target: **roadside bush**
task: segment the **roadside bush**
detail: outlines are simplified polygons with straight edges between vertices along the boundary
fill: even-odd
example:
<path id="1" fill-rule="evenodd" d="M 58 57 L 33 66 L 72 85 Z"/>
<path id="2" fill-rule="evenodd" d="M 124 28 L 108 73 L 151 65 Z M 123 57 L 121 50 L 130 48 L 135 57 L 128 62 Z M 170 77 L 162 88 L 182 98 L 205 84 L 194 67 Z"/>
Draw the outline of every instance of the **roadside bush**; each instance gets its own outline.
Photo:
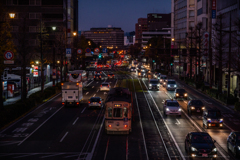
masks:
<path id="1" fill-rule="evenodd" d="M 240 102 L 235 102 L 234 107 L 236 111 L 240 111 Z"/>
<path id="2" fill-rule="evenodd" d="M 239 99 L 230 94 L 229 98 L 228 96 L 227 98 L 227 94 L 219 94 L 219 95 L 218 99 L 223 102 L 230 105 L 234 105 L 235 103 L 239 101 Z"/>

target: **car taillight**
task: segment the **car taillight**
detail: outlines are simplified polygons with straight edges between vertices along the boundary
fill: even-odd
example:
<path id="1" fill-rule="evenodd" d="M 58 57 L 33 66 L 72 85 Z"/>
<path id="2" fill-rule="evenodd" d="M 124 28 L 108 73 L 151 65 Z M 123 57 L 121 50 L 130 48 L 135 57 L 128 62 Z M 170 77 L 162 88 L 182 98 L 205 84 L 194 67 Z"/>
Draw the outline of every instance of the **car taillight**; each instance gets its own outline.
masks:
<path id="1" fill-rule="evenodd" d="M 110 76 L 109 74 L 108 76 Z"/>
<path id="2" fill-rule="evenodd" d="M 129 125 L 124 125 L 125 128 L 129 127 L 127 126 Z"/>
<path id="3" fill-rule="evenodd" d="M 109 88 L 109 85 L 108 86 Z"/>
<path id="4" fill-rule="evenodd" d="M 99 86 L 102 87 L 102 86 L 103 85 Z"/>
<path id="5" fill-rule="evenodd" d="M 101 101 L 98 102 L 101 104 Z"/>
<path id="6" fill-rule="evenodd" d="M 109 125 L 107 126 L 111 128 L 112 126 L 113 125 Z"/>
<path id="7" fill-rule="evenodd" d="M 64 102 L 62 102 L 62 105 L 64 105 Z"/>
<path id="8" fill-rule="evenodd" d="M 90 101 L 87 102 L 90 104 Z"/>
<path id="9" fill-rule="evenodd" d="M 99 76 L 100 78 L 102 77 L 100 76 Z"/>
<path id="10" fill-rule="evenodd" d="M 95 76 L 94 77 L 95 79 Z"/>
<path id="11" fill-rule="evenodd" d="M 77 102 L 77 105 L 79 105 L 79 102 Z"/>

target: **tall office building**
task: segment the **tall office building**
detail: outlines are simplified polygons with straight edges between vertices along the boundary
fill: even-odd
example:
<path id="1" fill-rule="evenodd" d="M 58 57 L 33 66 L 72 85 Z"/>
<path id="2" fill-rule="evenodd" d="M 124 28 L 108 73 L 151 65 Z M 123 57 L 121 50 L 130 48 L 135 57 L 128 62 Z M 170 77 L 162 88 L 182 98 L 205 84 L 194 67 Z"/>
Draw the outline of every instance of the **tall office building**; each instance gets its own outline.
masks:
<path id="1" fill-rule="evenodd" d="M 138 47 L 140 47 L 142 42 L 142 32 L 144 32 L 148 30 L 147 18 L 139 18 L 138 21 L 139 22 L 135 24 L 135 42 Z"/>

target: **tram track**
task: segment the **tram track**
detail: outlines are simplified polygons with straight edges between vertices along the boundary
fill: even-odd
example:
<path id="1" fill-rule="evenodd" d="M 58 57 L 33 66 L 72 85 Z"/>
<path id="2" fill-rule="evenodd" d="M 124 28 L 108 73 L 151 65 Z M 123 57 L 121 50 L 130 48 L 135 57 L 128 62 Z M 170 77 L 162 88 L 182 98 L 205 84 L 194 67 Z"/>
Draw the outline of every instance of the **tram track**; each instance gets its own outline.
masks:
<path id="1" fill-rule="evenodd" d="M 147 93 L 144 92 L 144 87 L 146 91 L 146 89 L 143 85 L 139 79 L 138 78 L 138 83 L 139 83 L 143 92 L 140 92 L 136 93 L 135 91 L 135 96 L 137 104 L 137 108 L 139 112 L 139 114 L 141 125 L 142 134 L 145 147 L 145 151 L 147 156 L 147 159 L 163 159 L 163 160 L 167 159 L 171 160 L 176 159 L 176 160 L 181 159 L 183 159 L 179 152 L 178 151 L 172 139 L 169 134 L 168 130 L 164 121 L 158 110 L 154 107 L 153 102 L 147 98 Z M 133 82 L 133 86 L 135 86 L 134 81 Z M 141 104 L 141 107 L 138 105 Z M 130 77 L 133 79 L 131 76 Z"/>

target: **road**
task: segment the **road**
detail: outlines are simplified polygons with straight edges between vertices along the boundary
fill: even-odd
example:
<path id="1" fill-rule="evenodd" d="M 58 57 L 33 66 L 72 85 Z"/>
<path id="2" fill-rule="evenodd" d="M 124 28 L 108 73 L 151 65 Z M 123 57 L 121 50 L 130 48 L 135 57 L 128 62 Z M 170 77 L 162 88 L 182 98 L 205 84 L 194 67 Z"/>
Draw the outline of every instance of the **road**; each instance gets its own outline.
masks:
<path id="1" fill-rule="evenodd" d="M 234 159 L 231 153 L 228 153 L 226 146 L 226 139 L 232 130 L 238 130 L 240 119 L 238 114 L 225 106 L 189 87 L 177 80 L 178 87 L 185 88 L 190 96 L 189 99 L 201 99 L 207 107 L 216 108 L 220 109 L 224 117 L 224 125 L 223 129 L 214 128 L 210 129 L 203 128 L 201 115 L 196 115 L 188 116 L 186 110 L 188 100 L 178 100 L 183 110 L 181 117 L 171 116 L 163 117 L 163 101 L 173 97 L 173 91 L 167 91 L 164 87 L 160 87 L 160 91 L 151 91 L 147 90 L 148 78 L 138 78 L 135 73 L 125 74 L 121 74 L 120 69 L 114 69 L 115 79 L 107 79 L 107 75 L 109 71 L 103 71 L 102 76 L 105 79 L 98 81 L 89 78 L 87 87 L 83 90 L 84 96 L 84 100 L 80 107 L 63 107 L 61 104 L 61 94 L 57 95 L 50 100 L 29 113 L 0 132 L 0 159 L 79 159 L 96 160 L 101 159 L 108 160 L 112 159 L 116 160 L 155 159 L 189 159 L 184 147 L 184 141 L 188 132 L 197 131 L 201 131 L 208 132 L 216 142 L 218 153 L 218 159 Z M 100 92 L 99 89 L 102 82 L 107 81 L 113 87 L 124 79 L 133 80 L 131 85 L 135 87 L 140 87 L 144 92 L 137 90 L 133 93 L 133 104 L 134 108 L 132 124 L 133 125 L 132 132 L 128 135 L 106 135 L 104 127 L 104 108 L 100 109 L 89 109 L 87 104 L 90 97 L 98 96 L 105 100 L 108 92 Z"/>

